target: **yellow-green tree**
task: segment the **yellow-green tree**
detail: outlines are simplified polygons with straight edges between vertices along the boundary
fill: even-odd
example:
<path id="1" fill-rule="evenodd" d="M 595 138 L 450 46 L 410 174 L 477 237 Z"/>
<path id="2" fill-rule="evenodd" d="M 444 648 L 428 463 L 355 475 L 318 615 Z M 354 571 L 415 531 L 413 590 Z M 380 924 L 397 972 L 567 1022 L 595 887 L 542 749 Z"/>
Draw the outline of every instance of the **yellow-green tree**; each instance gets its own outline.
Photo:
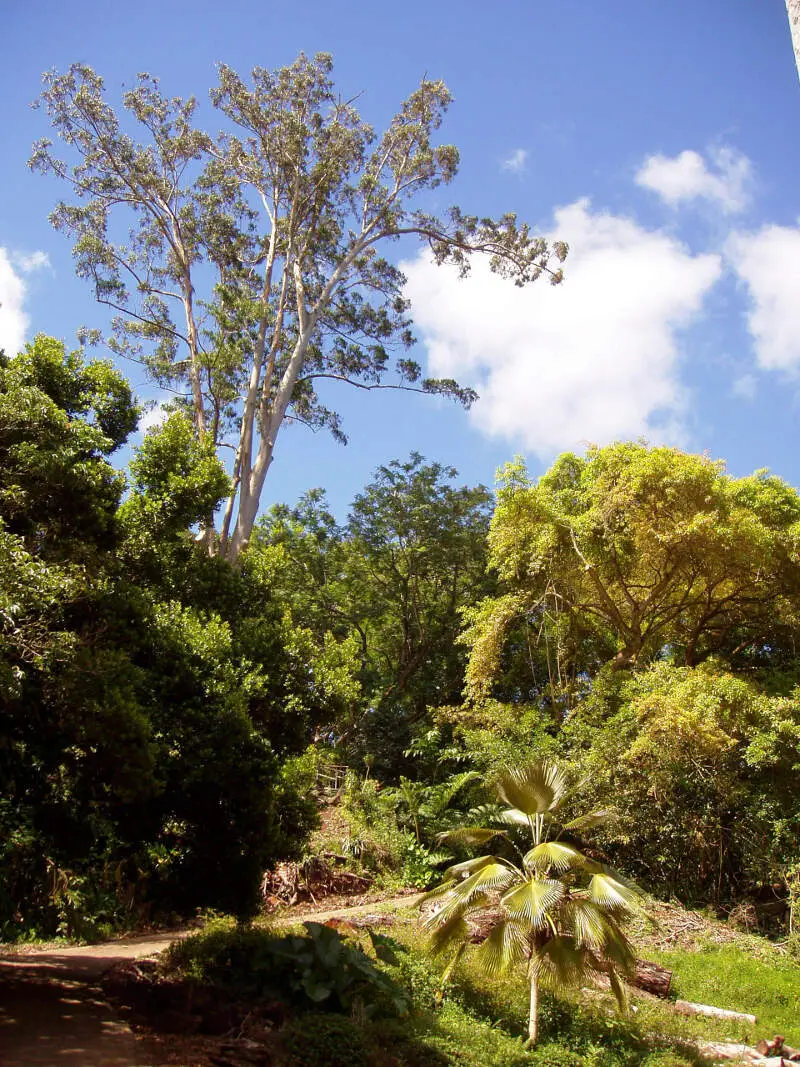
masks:
<path id="1" fill-rule="evenodd" d="M 605 636 L 615 668 L 633 668 L 668 650 L 674 658 L 692 667 L 714 652 L 732 660 L 780 643 L 796 623 L 800 588 L 800 495 L 782 480 L 762 470 L 740 480 L 728 476 L 721 461 L 637 442 L 590 449 L 585 457 L 565 453 L 535 485 L 519 463 L 504 472 L 490 534 L 490 559 L 505 587 L 500 596 L 485 600 L 469 614 L 467 639 L 473 648 L 467 680 L 473 697 L 487 694 L 498 671 L 510 627 L 521 618 L 533 619 L 539 628 L 567 628 L 573 633 L 592 631 Z"/>

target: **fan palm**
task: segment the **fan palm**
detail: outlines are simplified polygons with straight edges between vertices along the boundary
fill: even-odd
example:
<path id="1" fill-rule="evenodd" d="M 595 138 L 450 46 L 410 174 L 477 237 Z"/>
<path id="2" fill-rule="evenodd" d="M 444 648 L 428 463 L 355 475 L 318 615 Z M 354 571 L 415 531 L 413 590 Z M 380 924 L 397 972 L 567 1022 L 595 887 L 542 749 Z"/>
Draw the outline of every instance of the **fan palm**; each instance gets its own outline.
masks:
<path id="1" fill-rule="evenodd" d="M 627 1009 L 626 988 L 621 978 L 632 973 L 636 959 L 624 931 L 625 920 L 636 910 L 638 889 L 610 868 L 584 855 L 576 846 L 560 839 L 556 815 L 566 793 L 566 777 L 557 765 L 545 760 L 505 770 L 495 785 L 504 808 L 498 809 L 497 820 L 508 827 L 519 827 L 532 844 L 525 854 L 513 847 L 510 835 L 505 829 L 465 827 L 441 836 L 449 844 L 481 845 L 501 835 L 518 855 L 518 863 L 499 855 L 483 856 L 453 865 L 445 872 L 443 881 L 422 898 L 437 905 L 425 924 L 431 936 L 430 949 L 433 954 L 455 951 L 445 973 L 445 981 L 468 944 L 470 918 L 499 903 L 500 919 L 476 953 L 490 973 L 526 964 L 530 990 L 528 1048 L 537 1042 L 539 993 L 542 986 L 557 991 L 578 985 L 597 972 L 607 976 L 622 1012 Z M 601 822 L 604 812 L 569 821 L 559 829 L 577 833 Z"/>

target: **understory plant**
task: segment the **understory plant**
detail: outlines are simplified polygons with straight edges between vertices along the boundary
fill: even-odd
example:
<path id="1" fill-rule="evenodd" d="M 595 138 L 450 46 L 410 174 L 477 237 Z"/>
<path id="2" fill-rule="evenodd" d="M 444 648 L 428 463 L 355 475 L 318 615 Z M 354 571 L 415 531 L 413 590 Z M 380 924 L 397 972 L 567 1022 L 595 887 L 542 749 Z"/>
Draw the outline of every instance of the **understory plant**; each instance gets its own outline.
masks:
<path id="1" fill-rule="evenodd" d="M 623 979 L 633 973 L 636 958 L 624 928 L 626 919 L 637 909 L 638 889 L 604 864 L 588 857 L 574 844 L 561 838 L 562 832 L 573 836 L 603 820 L 604 812 L 580 817 L 559 826 L 557 815 L 566 793 L 566 777 L 559 766 L 544 759 L 506 770 L 496 780 L 496 791 L 502 804 L 498 819 L 506 828 L 465 827 L 441 836 L 446 844 L 479 845 L 500 837 L 504 854 L 475 857 L 447 868 L 442 882 L 422 898 L 436 905 L 426 922 L 432 954 L 454 953 L 445 973 L 446 980 L 470 942 L 469 919 L 496 908 L 496 923 L 476 954 L 490 973 L 525 965 L 530 991 L 527 1048 L 537 1042 L 540 988 L 546 987 L 556 992 L 581 984 L 594 975 L 606 975 L 621 1011 L 627 1011 L 627 994 Z M 516 846 L 519 839 L 527 839 L 527 852 Z"/>

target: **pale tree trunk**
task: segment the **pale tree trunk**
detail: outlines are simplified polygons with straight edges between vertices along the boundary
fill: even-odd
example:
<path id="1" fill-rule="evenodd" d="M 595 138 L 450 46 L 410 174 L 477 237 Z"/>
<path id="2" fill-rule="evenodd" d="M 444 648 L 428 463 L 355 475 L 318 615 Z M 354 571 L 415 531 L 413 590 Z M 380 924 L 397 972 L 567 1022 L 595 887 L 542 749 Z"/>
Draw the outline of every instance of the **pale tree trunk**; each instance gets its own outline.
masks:
<path id="1" fill-rule="evenodd" d="M 796 65 L 798 72 L 798 76 L 800 76 L 800 0 L 786 0 L 787 11 L 795 56 Z"/>
<path id="2" fill-rule="evenodd" d="M 539 996 L 538 976 L 532 971 L 530 979 L 530 999 L 528 1033 L 528 1038 L 526 1043 L 526 1047 L 533 1047 L 537 1043 L 538 1037 L 538 1018 Z"/>

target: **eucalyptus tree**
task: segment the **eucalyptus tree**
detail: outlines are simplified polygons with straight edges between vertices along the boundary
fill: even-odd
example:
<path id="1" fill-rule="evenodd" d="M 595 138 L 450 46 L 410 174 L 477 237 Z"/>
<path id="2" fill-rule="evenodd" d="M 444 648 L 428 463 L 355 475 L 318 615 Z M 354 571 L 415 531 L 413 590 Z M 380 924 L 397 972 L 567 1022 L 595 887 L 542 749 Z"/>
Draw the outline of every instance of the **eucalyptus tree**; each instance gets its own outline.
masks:
<path id="1" fill-rule="evenodd" d="M 453 263 L 465 275 L 474 254 L 486 255 L 493 270 L 523 285 L 545 274 L 558 283 L 567 246 L 548 242 L 510 215 L 482 219 L 453 206 L 441 217 L 425 209 L 425 192 L 453 182 L 460 162 L 456 147 L 436 141 L 451 95 L 444 82 L 423 79 L 379 136 L 333 85 L 330 55 L 303 56 L 280 70 L 254 69 L 249 83 L 223 64 L 210 100 L 227 121 L 226 131 L 214 136 L 198 127 L 196 99 L 167 98 L 155 78 L 141 74 L 117 111 L 106 99 L 102 78 L 84 64 L 46 74 L 41 101 L 70 158 L 61 159 L 49 139 L 36 143 L 30 163 L 34 169 L 60 177 L 71 187 L 71 200 L 58 203 L 51 222 L 74 240 L 77 272 L 92 283 L 97 299 L 114 309 L 113 343 L 117 351 L 144 362 L 162 386 L 175 389 L 192 414 L 196 435 L 233 448 L 233 487 L 216 534 L 207 522 L 208 547 L 234 560 L 248 544 L 279 432 L 288 420 L 327 430 L 344 441 L 340 418 L 319 392 L 322 381 L 344 382 L 362 389 L 397 388 L 446 395 L 469 407 L 477 394 L 449 379 L 423 379 L 420 365 L 403 351 L 413 344 L 403 273 L 386 256 L 388 246 L 405 236 L 422 242 L 437 264 Z"/>

